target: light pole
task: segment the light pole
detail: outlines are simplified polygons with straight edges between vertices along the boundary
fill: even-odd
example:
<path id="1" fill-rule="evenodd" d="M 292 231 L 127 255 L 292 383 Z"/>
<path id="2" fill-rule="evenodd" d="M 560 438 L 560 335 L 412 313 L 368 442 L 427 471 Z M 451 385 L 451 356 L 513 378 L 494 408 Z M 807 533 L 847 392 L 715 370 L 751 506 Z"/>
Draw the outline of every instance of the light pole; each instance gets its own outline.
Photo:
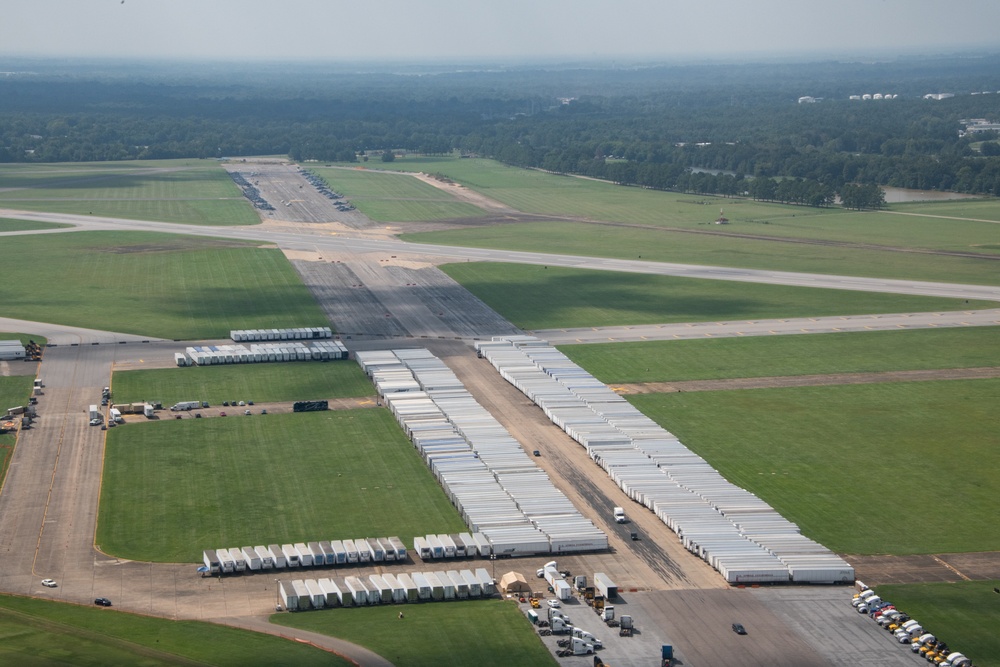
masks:
<path id="1" fill-rule="evenodd" d="M 279 580 L 275 578 L 276 590 L 276 602 L 275 607 L 276 611 L 281 611 L 280 598 L 279 594 L 280 592 Z"/>
<path id="2" fill-rule="evenodd" d="M 494 587 L 496 588 L 495 566 L 496 560 L 496 556 L 495 552 L 490 554 L 490 559 L 492 563 L 492 578 Z"/>

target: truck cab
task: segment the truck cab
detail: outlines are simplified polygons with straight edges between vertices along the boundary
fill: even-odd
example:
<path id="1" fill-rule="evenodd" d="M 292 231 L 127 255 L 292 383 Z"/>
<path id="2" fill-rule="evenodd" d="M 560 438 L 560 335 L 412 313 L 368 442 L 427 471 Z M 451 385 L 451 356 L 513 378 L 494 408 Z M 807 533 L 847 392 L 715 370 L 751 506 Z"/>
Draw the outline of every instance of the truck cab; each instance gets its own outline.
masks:
<path id="1" fill-rule="evenodd" d="M 613 507 L 613 517 L 615 522 L 621 524 L 626 523 L 627 519 L 623 507 Z"/>

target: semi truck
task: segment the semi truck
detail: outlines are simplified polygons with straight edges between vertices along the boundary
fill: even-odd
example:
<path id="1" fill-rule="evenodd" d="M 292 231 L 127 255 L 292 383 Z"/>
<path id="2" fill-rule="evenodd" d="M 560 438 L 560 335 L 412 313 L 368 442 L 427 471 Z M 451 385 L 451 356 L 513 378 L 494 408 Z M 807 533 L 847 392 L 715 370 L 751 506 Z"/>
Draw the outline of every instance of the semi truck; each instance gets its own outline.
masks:
<path id="1" fill-rule="evenodd" d="M 621 507 L 613 507 L 613 517 L 615 522 L 621 524 L 626 523 L 627 519 L 623 508 Z"/>

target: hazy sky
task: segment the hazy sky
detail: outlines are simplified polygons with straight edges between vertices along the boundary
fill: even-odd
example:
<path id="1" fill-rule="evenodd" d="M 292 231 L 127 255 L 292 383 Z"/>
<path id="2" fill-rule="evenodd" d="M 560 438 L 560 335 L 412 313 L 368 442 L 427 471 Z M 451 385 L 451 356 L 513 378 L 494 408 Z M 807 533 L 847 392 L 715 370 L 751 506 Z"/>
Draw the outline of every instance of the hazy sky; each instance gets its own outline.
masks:
<path id="1" fill-rule="evenodd" d="M 204 58 L 234 60 L 276 60 L 310 58 L 323 60 L 542 59 L 618 58 L 629 59 L 740 57 L 803 53 L 856 55 L 898 53 L 933 53 L 980 48 L 1000 50 L 1000 0 L 616 0 L 123 0 L 3 0 L 0 4 L 0 56 L 82 56 L 134 58 Z"/>

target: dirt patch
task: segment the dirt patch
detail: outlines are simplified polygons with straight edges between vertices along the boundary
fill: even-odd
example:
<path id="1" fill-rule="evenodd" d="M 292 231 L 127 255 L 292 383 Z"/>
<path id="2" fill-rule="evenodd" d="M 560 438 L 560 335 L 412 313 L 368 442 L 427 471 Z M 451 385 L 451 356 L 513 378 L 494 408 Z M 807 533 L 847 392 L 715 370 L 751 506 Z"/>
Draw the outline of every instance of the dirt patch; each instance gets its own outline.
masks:
<path id="1" fill-rule="evenodd" d="M 980 368 L 924 370 L 792 376 L 786 376 L 669 382 L 670 383 L 628 383 L 611 385 L 614 390 L 621 394 L 637 394 L 705 391 L 720 391 L 748 389 L 838 385 L 922 381 L 931 381 L 1000 378 L 1000 367 L 982 367 Z"/>
<path id="2" fill-rule="evenodd" d="M 901 584 L 972 581 L 1000 579 L 1000 552 L 975 552 L 969 553 L 896 556 L 892 555 L 844 555 L 843 557 L 855 567 L 857 578 L 870 586 L 882 584 Z"/>
<path id="3" fill-rule="evenodd" d="M 507 214 L 515 214 L 520 213 L 516 209 L 467 188 L 450 180 L 438 178 L 424 173 L 415 173 L 415 177 L 420 180 L 446 192 L 457 200 L 472 204 L 484 210 Z"/>
<path id="4" fill-rule="evenodd" d="M 116 254 L 180 252 L 193 250 L 225 248 L 245 248 L 253 246 L 251 242 L 219 240 L 202 238 L 195 240 L 187 240 L 179 239 L 175 241 L 160 243 L 134 244 L 106 247 L 92 247 L 92 251 Z"/>

